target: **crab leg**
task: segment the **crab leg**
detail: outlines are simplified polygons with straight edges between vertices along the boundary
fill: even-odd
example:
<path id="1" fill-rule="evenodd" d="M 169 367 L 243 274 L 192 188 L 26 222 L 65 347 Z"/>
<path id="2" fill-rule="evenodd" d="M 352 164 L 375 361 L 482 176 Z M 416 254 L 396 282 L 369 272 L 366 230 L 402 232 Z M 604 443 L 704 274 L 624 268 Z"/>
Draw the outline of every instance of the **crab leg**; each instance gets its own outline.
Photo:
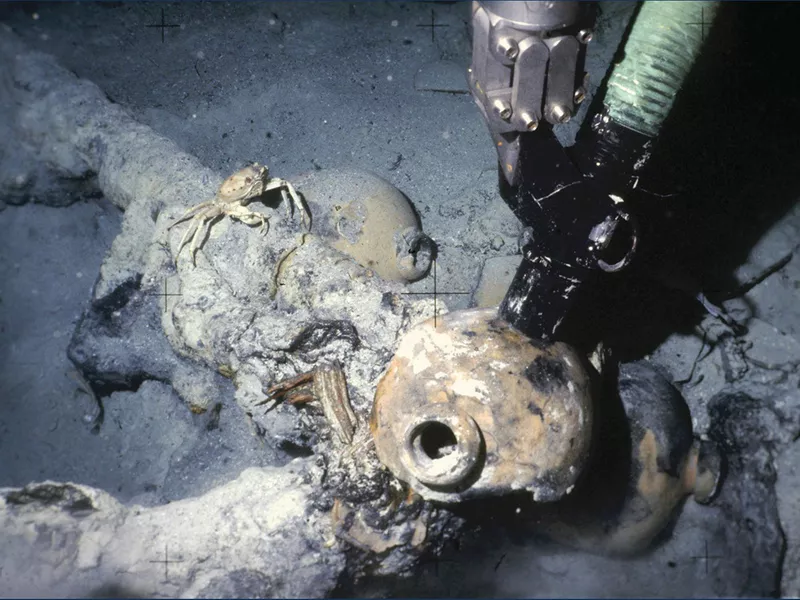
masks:
<path id="1" fill-rule="evenodd" d="M 300 211 L 302 224 L 308 229 L 310 226 L 310 213 L 302 200 L 290 182 L 279 178 L 274 178 L 269 181 L 265 187 L 265 191 L 270 191 L 276 189 L 281 189 L 282 197 L 287 203 L 290 210 L 289 215 L 293 216 L 295 208 Z"/>
<path id="2" fill-rule="evenodd" d="M 196 253 L 199 245 L 205 238 L 208 233 L 212 219 L 201 221 L 201 225 L 197 227 L 196 233 L 194 234 L 190 248 L 190 252 L 193 266 L 196 266 Z"/>
<path id="3" fill-rule="evenodd" d="M 248 210 L 245 206 L 239 206 L 237 207 L 229 208 L 227 212 L 232 218 L 237 219 L 248 225 L 260 225 L 259 232 L 265 236 L 269 228 L 268 223 L 268 219 L 262 214 L 258 212 Z"/>
<path id="4" fill-rule="evenodd" d="M 291 197 L 293 204 L 300 211 L 302 224 L 308 229 L 310 229 L 311 222 L 311 216 L 310 212 L 300 196 L 296 191 L 291 183 L 284 181 L 285 188 Z"/>
<path id="5" fill-rule="evenodd" d="M 285 188 L 281 188 L 281 195 L 283 200 L 287 207 L 287 213 L 289 218 L 294 218 L 295 207 L 293 204 L 292 200 L 288 194 Z"/>
<path id="6" fill-rule="evenodd" d="M 195 206 L 190 208 L 185 212 L 183 216 L 176 220 L 168 226 L 167 230 L 171 229 L 171 228 L 180 223 L 184 222 L 199 213 L 203 209 L 212 204 L 213 204 L 213 200 L 209 200 L 201 203 Z"/>
<path id="7" fill-rule="evenodd" d="M 202 223 L 202 220 L 194 219 L 190 224 L 183 236 L 179 244 L 179 247 L 176 253 L 176 262 L 183 248 L 189 241 L 190 237 L 194 235 L 198 228 L 200 223 Z"/>

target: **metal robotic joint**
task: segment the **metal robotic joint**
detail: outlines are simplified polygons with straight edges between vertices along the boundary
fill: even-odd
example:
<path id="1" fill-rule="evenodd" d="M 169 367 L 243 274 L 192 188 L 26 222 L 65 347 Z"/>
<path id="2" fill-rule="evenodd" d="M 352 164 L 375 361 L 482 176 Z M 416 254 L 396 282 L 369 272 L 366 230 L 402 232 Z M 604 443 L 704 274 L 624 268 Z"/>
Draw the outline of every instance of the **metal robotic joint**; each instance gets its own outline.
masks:
<path id="1" fill-rule="evenodd" d="M 568 122 L 585 96 L 583 84 L 584 74 L 577 69 L 582 62 L 585 46 L 593 36 L 584 7 L 578 2 L 495 2 L 474 2 L 472 19 L 473 39 L 472 63 L 468 73 L 471 92 L 490 130 L 504 174 L 510 185 L 516 185 L 519 148 L 518 137 L 520 133 L 536 131 L 543 122 L 555 125 Z"/>

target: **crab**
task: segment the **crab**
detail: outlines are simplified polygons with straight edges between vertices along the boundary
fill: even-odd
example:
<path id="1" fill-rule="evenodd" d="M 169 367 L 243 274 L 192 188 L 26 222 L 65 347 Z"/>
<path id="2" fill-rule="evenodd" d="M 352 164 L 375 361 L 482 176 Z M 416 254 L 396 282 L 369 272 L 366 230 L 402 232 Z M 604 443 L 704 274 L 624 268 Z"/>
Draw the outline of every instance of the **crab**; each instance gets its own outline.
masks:
<path id="1" fill-rule="evenodd" d="M 227 215 L 248 225 L 260 225 L 260 231 L 265 235 L 268 230 L 268 219 L 264 214 L 247 209 L 247 203 L 269 191 L 280 189 L 284 200 L 287 204 L 291 218 L 295 208 L 300 211 L 302 224 L 308 229 L 310 222 L 310 213 L 290 182 L 283 179 L 269 177 L 268 167 L 254 163 L 229 176 L 221 185 L 214 198 L 191 207 L 183 216 L 169 225 L 168 230 L 178 224 L 191 219 L 191 223 L 181 239 L 176 256 L 176 262 L 183 248 L 191 241 L 190 251 L 193 265 L 196 265 L 196 253 L 202 244 L 212 223 L 221 216 Z"/>

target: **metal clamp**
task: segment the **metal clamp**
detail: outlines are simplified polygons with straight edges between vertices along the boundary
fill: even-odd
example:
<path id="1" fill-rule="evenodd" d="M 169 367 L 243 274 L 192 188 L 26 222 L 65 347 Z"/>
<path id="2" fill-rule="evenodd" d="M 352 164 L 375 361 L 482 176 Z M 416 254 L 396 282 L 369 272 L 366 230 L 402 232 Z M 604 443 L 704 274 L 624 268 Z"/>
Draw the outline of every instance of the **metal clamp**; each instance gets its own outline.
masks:
<path id="1" fill-rule="evenodd" d="M 538 2 L 484 1 L 474 3 L 472 19 L 473 33 L 473 53 L 468 75 L 471 92 L 485 119 L 492 135 L 504 175 L 510 185 L 516 185 L 520 133 L 535 131 L 542 121 L 557 124 L 567 123 L 584 97 L 583 74 L 578 77 L 577 71 L 587 43 L 592 39 L 592 31 L 581 24 L 582 9 L 579 2 Z"/>
<path id="2" fill-rule="evenodd" d="M 635 253 L 638 244 L 639 230 L 638 223 L 634 217 L 625 211 L 618 210 L 615 216 L 610 215 L 601 223 L 597 225 L 590 231 L 589 238 L 591 244 L 589 249 L 595 256 L 598 267 L 605 272 L 618 272 L 630 264 Z M 626 221 L 631 225 L 630 245 L 624 256 L 616 262 L 610 264 L 598 255 L 609 247 L 621 221 Z"/>

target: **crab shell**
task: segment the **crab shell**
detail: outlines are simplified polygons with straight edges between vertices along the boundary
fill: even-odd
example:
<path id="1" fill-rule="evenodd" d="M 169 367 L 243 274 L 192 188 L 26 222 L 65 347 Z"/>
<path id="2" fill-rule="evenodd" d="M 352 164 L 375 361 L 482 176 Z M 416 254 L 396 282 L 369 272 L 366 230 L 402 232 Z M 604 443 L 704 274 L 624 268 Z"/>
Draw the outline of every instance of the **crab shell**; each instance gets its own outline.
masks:
<path id="1" fill-rule="evenodd" d="M 528 490 L 537 502 L 554 502 L 570 492 L 588 459 L 592 435 L 593 415 L 589 367 L 572 348 L 563 343 L 545 344 L 525 337 L 497 318 L 496 309 L 457 311 L 416 326 L 403 337 L 396 353 L 378 385 L 370 423 L 379 459 L 399 478 L 428 500 L 455 502 L 474 497 L 504 494 L 516 490 Z"/>
<path id="2" fill-rule="evenodd" d="M 263 193 L 269 178 L 268 168 L 255 163 L 238 171 L 227 178 L 223 182 L 220 186 L 217 196 L 223 200 L 238 200 L 238 199 L 255 197 Z"/>

